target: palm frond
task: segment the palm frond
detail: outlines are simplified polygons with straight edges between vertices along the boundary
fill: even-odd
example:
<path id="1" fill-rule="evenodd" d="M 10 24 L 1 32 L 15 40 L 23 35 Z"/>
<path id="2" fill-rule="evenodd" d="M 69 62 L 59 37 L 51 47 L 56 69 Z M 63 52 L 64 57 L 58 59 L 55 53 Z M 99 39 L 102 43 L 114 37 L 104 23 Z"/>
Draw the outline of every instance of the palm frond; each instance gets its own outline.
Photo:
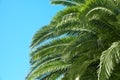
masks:
<path id="1" fill-rule="evenodd" d="M 81 6 L 73 6 L 71 7 L 67 7 L 64 9 L 58 12 L 57 13 L 53 18 L 51 22 L 51 23 L 55 23 L 59 24 L 66 15 L 71 14 L 69 15 L 74 14 L 72 16 L 79 12 L 79 9 L 77 9 Z"/>
<path id="2" fill-rule="evenodd" d="M 49 43 L 44 45 L 45 46 L 40 46 L 37 50 L 33 51 L 31 55 L 31 63 L 35 63 L 33 62 L 38 61 L 41 59 L 41 60 L 48 57 L 53 57 L 53 55 L 57 55 L 60 54 L 63 49 L 67 46 L 68 46 L 71 41 L 75 39 L 74 37 L 67 37 L 63 38 L 54 40 L 53 41 Z"/>
<path id="3" fill-rule="evenodd" d="M 31 46 L 33 49 L 36 45 L 37 46 L 41 43 L 49 39 L 57 37 L 62 35 L 67 31 L 60 31 L 56 28 L 59 22 L 60 23 L 61 22 L 64 16 L 67 16 L 65 15 L 72 13 L 70 12 L 74 13 L 72 12 L 77 12 L 78 11 L 77 7 L 70 7 L 72 8 L 67 8 L 57 13 L 55 17 L 54 17 L 49 25 L 45 26 L 37 31 L 35 35 L 33 36 Z"/>
<path id="4" fill-rule="evenodd" d="M 74 50 L 79 52 L 80 54 L 80 52 L 89 51 L 87 50 L 94 48 L 92 47 L 97 48 L 97 36 L 94 35 L 94 34 L 87 32 L 83 32 L 85 33 L 81 33 L 78 37 L 78 38 L 72 41 L 69 46 L 64 49 L 62 53 L 65 54 L 67 52 L 68 53 L 72 51 L 74 52 Z M 91 46 L 89 47 L 86 46 Z M 85 47 L 86 47 L 86 48 L 85 49 Z"/>
<path id="5" fill-rule="evenodd" d="M 100 6 L 96 7 L 90 10 L 86 15 L 87 18 L 88 16 L 91 17 L 89 16 L 100 15 L 98 16 L 104 20 L 105 19 L 111 21 L 116 21 L 116 13 L 110 9 L 105 7 L 98 7 Z"/>
<path id="6" fill-rule="evenodd" d="M 90 60 L 89 61 L 89 57 L 85 55 L 83 55 L 78 57 L 74 59 L 73 58 L 73 62 L 69 70 L 65 75 L 64 79 L 67 80 L 75 80 L 77 76 L 80 80 L 82 80 L 82 76 L 83 76 L 87 69 L 90 65 L 91 64 L 99 59 L 99 58 L 96 57 L 96 59 Z"/>
<path id="7" fill-rule="evenodd" d="M 55 73 L 50 75 L 47 79 L 48 80 L 56 80 L 58 78 L 59 80 L 62 74 L 63 76 L 63 72 L 66 72 L 64 71 L 58 71 L 60 72 L 55 72 Z"/>
<path id="8" fill-rule="evenodd" d="M 59 5 L 57 4 L 68 6 L 75 6 L 80 4 L 74 1 L 68 0 L 51 0 L 51 4 Z"/>
<path id="9" fill-rule="evenodd" d="M 100 67 L 98 71 L 98 80 L 106 80 L 111 76 L 112 70 L 113 72 L 115 65 L 116 67 L 116 62 L 118 64 L 120 61 L 120 41 L 118 42 L 114 42 L 111 47 L 103 52 L 100 59 Z"/>
<path id="10" fill-rule="evenodd" d="M 74 1 L 80 4 L 83 3 L 85 3 L 85 0 L 72 0 L 70 1 Z"/>
<path id="11" fill-rule="evenodd" d="M 54 72 L 66 69 L 67 68 L 71 65 L 69 64 L 67 64 L 60 60 L 54 60 L 52 61 L 39 66 L 35 69 L 32 71 L 30 71 L 32 72 L 28 75 L 27 80 L 33 80 L 43 75 Z"/>

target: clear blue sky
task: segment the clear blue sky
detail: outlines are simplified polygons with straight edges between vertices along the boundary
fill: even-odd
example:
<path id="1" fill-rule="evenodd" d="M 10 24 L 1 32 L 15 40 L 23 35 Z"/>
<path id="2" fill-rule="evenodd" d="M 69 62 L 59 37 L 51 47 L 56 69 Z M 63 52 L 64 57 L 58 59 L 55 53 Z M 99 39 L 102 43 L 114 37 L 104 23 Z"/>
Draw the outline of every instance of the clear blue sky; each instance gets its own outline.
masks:
<path id="1" fill-rule="evenodd" d="M 37 30 L 44 25 L 49 23 L 49 22 L 55 13 L 63 7 L 59 6 L 51 6 L 49 0 L 0 0 L 0 80 L 25 80 L 25 77 L 29 71 L 30 67 L 29 62 L 29 50 L 30 52 L 29 46 L 33 35 L 36 31 Z"/>

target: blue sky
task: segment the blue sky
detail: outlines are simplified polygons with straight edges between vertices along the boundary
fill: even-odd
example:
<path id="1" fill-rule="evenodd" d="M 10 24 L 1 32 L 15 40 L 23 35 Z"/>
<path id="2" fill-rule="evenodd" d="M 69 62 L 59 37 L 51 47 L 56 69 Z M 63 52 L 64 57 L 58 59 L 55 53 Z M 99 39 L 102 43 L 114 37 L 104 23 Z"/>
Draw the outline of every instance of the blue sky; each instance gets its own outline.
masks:
<path id="1" fill-rule="evenodd" d="M 49 0 L 0 0 L 0 80 L 25 80 L 25 77 L 29 71 L 30 67 L 29 62 L 29 50 L 30 52 L 29 46 L 33 35 L 38 29 L 44 25 L 48 24 L 51 19 L 55 13 L 61 9 L 63 8 L 60 6 L 51 6 Z"/>

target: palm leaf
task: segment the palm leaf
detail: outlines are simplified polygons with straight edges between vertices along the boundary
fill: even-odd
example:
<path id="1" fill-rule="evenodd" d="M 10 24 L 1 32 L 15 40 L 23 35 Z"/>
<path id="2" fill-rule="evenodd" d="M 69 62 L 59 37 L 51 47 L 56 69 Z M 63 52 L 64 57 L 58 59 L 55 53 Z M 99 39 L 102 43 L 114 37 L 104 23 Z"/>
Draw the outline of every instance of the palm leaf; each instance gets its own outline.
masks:
<path id="1" fill-rule="evenodd" d="M 50 75 L 47 79 L 48 80 L 56 80 L 58 78 L 59 80 L 62 74 L 63 76 L 63 72 L 66 72 L 64 71 L 58 71 L 60 72 L 55 72 L 55 73 Z"/>
<path id="2" fill-rule="evenodd" d="M 71 12 L 74 13 L 78 11 L 77 7 L 70 7 L 72 8 L 67 8 L 57 13 L 56 15 L 52 20 L 49 25 L 45 26 L 38 30 L 34 36 L 33 35 L 31 46 L 33 49 L 36 45 L 37 46 L 43 42 L 49 39 L 57 37 L 62 35 L 67 32 L 62 30 L 63 31 L 61 31 L 56 28 L 59 22 L 60 23 L 63 19 L 63 17 L 71 13 Z"/>
<path id="3" fill-rule="evenodd" d="M 60 54 L 63 49 L 67 46 L 68 46 L 71 41 L 75 39 L 75 37 L 64 37 L 66 38 L 57 39 L 52 41 L 52 42 L 45 44 L 43 45 L 45 46 L 41 46 L 36 50 L 31 53 L 31 63 L 33 63 L 33 62 L 41 60 L 48 57 L 53 57 L 53 55 L 57 55 Z"/>
<path id="4" fill-rule="evenodd" d="M 63 70 L 69 67 L 70 65 L 71 64 L 67 64 L 60 60 L 52 60 L 54 61 L 47 62 L 44 64 L 39 66 L 35 69 L 32 71 L 30 71 L 32 72 L 28 75 L 27 80 L 33 80 L 40 77 L 40 76 L 50 73 L 58 71 Z"/>
<path id="5" fill-rule="evenodd" d="M 111 47 L 103 52 L 100 59 L 100 67 L 98 71 L 98 80 L 106 80 L 111 76 L 112 70 L 113 72 L 115 65 L 116 67 L 116 62 L 118 64 L 120 61 L 120 41 L 118 42 L 114 42 Z"/>
<path id="6" fill-rule="evenodd" d="M 64 79 L 67 80 L 75 80 L 77 77 L 81 80 L 82 80 L 82 76 L 83 76 L 87 69 L 91 64 L 99 59 L 100 58 L 95 57 L 97 58 L 90 60 L 88 56 L 84 55 L 81 56 L 80 56 L 77 58 L 73 59 L 73 61 L 72 65 L 71 65 L 69 70 L 65 75 Z"/>
<path id="7" fill-rule="evenodd" d="M 61 4 L 67 6 L 74 6 L 79 5 L 77 2 L 69 0 L 51 0 L 51 4 Z"/>

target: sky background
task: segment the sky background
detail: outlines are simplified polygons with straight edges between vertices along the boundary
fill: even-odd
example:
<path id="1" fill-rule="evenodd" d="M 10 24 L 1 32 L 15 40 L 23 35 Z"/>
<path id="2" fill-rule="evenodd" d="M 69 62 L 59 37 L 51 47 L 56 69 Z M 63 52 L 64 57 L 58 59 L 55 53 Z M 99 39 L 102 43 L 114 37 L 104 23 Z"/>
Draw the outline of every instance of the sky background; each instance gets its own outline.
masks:
<path id="1" fill-rule="evenodd" d="M 49 23 L 54 14 L 61 9 L 62 9 L 62 6 L 56 6 L 50 5 L 50 4 L 49 0 L 0 0 L 0 80 L 25 80 L 25 78 L 30 69 L 29 60 L 29 54 L 30 50 L 29 46 L 31 41 L 31 39 L 35 32 L 41 27 Z"/>

